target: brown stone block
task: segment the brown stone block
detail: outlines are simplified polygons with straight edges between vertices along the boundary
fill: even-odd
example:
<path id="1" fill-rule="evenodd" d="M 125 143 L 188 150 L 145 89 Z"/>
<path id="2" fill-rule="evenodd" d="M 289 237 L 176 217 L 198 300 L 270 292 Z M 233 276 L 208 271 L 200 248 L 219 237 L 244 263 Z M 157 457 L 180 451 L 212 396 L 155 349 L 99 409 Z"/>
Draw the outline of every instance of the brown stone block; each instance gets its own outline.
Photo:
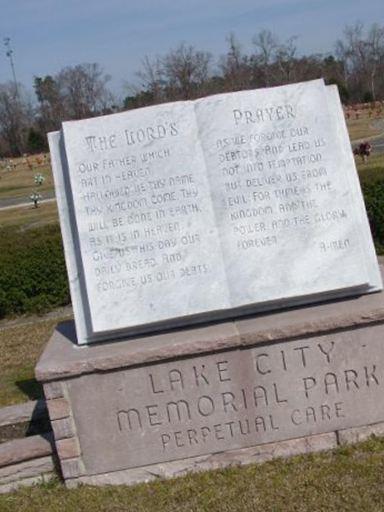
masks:
<path id="1" fill-rule="evenodd" d="M 55 472 L 50 472 L 35 477 L 25 478 L 11 482 L 6 484 L 0 485 L 0 494 L 7 493 L 14 491 L 20 488 L 39 484 L 47 482 L 51 480 L 55 476 Z"/>
<path id="2" fill-rule="evenodd" d="M 79 458 L 75 458 L 73 459 L 69 459 L 61 460 L 61 468 L 64 478 L 67 479 L 76 478 L 84 474 L 84 469 L 82 464 Z"/>
<path id="3" fill-rule="evenodd" d="M 49 473 L 54 471 L 54 464 L 53 460 L 51 456 L 47 456 L 11 465 L 0 468 L 0 485 L 21 479 L 34 477 L 42 475 L 42 474 Z"/>
<path id="4" fill-rule="evenodd" d="M 106 371 L 118 368 L 125 368 L 140 364 L 193 354 L 198 354 L 213 350 L 220 350 L 238 345 L 239 340 L 237 331 L 233 322 L 225 322 L 204 327 L 197 327 L 121 340 L 117 343 L 102 343 L 91 347 L 77 346 L 73 322 L 66 322 L 59 325 L 53 335 L 35 369 L 36 376 L 39 381 L 46 381 L 99 371 Z"/>
<path id="5" fill-rule="evenodd" d="M 62 418 L 63 419 L 55 420 L 51 421 L 52 430 L 53 430 L 56 441 L 62 439 L 75 437 L 75 429 L 72 417 Z"/>
<path id="6" fill-rule="evenodd" d="M 384 321 L 384 293 L 381 292 L 313 305 L 305 307 L 287 309 L 264 315 L 255 315 L 248 319 L 237 320 L 236 324 L 242 345 L 249 345 L 323 333 L 341 329 L 347 329 L 364 326 Z"/>
<path id="7" fill-rule="evenodd" d="M 47 415 L 47 411 L 46 404 L 44 400 L 37 401 L 31 401 L 24 403 L 1 408 L 0 409 L 0 426 L 4 426 L 26 422 L 33 420 L 37 420 Z"/>
<path id="8" fill-rule="evenodd" d="M 340 430 L 337 432 L 339 443 L 342 445 L 355 443 L 366 440 L 372 435 L 379 436 L 384 436 L 384 422 L 382 422 L 371 425 Z"/>
<path id="9" fill-rule="evenodd" d="M 47 405 L 51 421 L 61 419 L 70 416 L 70 406 L 68 402 L 65 398 L 56 398 L 58 399 L 47 400 Z"/>
<path id="10" fill-rule="evenodd" d="M 44 384 L 44 394 L 47 400 L 55 399 L 64 397 L 64 386 L 62 382 L 56 381 L 51 381 L 53 382 L 48 382 Z"/>
<path id="11" fill-rule="evenodd" d="M 66 459 L 71 459 L 80 456 L 80 449 L 77 438 L 70 438 L 68 439 L 56 440 L 56 447 L 58 455 L 61 460 Z"/>
<path id="12" fill-rule="evenodd" d="M 53 454 L 53 449 L 52 445 L 53 441 L 52 436 L 48 435 L 42 436 L 37 435 L 21 439 L 18 439 L 0 444 L 0 467 L 14 464 L 36 458 L 44 457 Z"/>
<path id="13" fill-rule="evenodd" d="M 263 445 L 204 456 L 189 458 L 119 471 L 96 475 L 84 476 L 65 482 L 68 487 L 75 487 L 81 483 L 92 485 L 132 485 L 142 482 L 147 482 L 162 478 L 173 478 L 183 476 L 192 472 L 198 472 L 254 463 L 260 463 L 280 457 L 288 457 L 307 453 L 333 449 L 337 446 L 336 433 L 328 433 Z"/>

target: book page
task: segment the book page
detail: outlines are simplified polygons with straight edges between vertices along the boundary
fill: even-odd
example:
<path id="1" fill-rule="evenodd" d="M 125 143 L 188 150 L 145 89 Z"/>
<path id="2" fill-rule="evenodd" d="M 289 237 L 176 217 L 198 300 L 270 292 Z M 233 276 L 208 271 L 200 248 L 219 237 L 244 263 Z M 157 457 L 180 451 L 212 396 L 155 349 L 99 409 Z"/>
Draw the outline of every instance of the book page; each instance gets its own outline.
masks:
<path id="1" fill-rule="evenodd" d="M 198 125 L 205 157 L 231 294 L 233 307 L 332 292 L 357 287 L 367 287 L 369 279 L 365 265 L 353 195 L 346 175 L 349 171 L 336 148 L 337 143 L 330 128 L 332 117 L 329 113 L 325 86 L 321 80 L 286 86 L 218 95 L 199 100 L 195 104 Z"/>
<path id="2" fill-rule="evenodd" d="M 377 291 L 382 289 L 382 281 L 374 245 L 371 233 L 366 210 L 363 196 L 361 190 L 354 156 L 351 150 L 351 146 L 343 111 L 336 85 L 326 86 L 329 110 L 333 118 L 333 128 L 337 142 L 337 147 L 343 158 L 343 167 L 347 167 L 351 170 L 347 174 L 350 189 L 354 196 L 353 202 L 355 206 L 356 219 L 359 224 L 358 228 L 362 238 L 360 247 L 364 248 L 364 260 L 367 270 L 369 278 L 369 283 L 372 291 Z"/>
<path id="3" fill-rule="evenodd" d="M 63 131 L 81 255 L 92 326 L 94 334 L 191 316 L 208 311 L 222 310 L 230 306 L 227 284 L 202 151 L 198 137 L 193 104 L 189 102 L 177 102 L 93 119 L 63 123 Z"/>

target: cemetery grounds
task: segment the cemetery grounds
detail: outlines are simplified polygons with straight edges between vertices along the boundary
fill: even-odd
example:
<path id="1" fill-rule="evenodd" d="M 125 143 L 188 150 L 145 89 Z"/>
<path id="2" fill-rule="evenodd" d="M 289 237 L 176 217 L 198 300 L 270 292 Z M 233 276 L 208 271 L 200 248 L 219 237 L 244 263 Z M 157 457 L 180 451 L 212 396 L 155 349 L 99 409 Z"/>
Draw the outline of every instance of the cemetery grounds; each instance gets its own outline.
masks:
<path id="1" fill-rule="evenodd" d="M 277 460 L 260 464 L 214 471 L 129 487 L 101 487 L 82 486 L 74 490 L 67 490 L 59 480 L 54 481 L 0 496 L 0 511 L 89 511 L 178 511 L 243 512 L 260 510 L 267 511 L 334 511 L 338 510 L 378 512 L 384 510 L 384 439 L 372 438 L 366 442 L 328 452 Z M 54 200 L 53 182 L 48 156 L 35 155 L 0 162 L 0 261 L 13 262 L 13 272 L 17 273 L 24 263 L 19 264 L 18 258 L 21 253 L 39 244 L 41 236 L 42 252 L 33 255 L 42 265 L 31 278 L 31 284 L 44 288 L 44 281 L 51 281 L 52 269 L 44 273 L 44 265 L 49 267 L 48 260 L 44 261 L 44 249 L 47 237 L 55 237 L 54 246 L 60 245 L 56 204 Z M 13 305 L 7 303 L 1 308 L 1 281 L 0 283 L 0 356 L 0 407 L 42 398 L 42 389 L 34 378 L 34 367 L 56 324 L 72 316 L 67 289 L 52 298 L 55 292 L 47 291 L 44 300 L 23 304 L 14 292 Z M 366 164 L 356 157 L 364 195 L 378 253 L 384 255 L 384 112 L 360 105 L 347 109 L 346 114 L 351 139 L 356 146 L 357 141 L 370 140 L 374 149 Z M 64 286 L 61 280 L 64 269 L 62 254 L 58 254 L 61 278 L 55 284 L 57 288 Z M 34 192 L 42 196 L 35 207 L 30 197 Z M 39 173 L 45 178 L 41 184 L 35 183 L 35 177 Z M 48 250 L 56 254 L 49 243 Z M 33 273 L 27 265 L 26 271 Z"/>

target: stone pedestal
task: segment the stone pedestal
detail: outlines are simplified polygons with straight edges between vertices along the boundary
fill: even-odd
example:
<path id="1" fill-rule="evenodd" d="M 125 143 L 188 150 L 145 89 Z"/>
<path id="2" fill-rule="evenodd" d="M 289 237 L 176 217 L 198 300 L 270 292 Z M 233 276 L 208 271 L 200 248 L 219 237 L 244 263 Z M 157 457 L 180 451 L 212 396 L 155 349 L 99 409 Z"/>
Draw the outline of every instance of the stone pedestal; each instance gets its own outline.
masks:
<path id="1" fill-rule="evenodd" d="M 95 484 L 140 482 L 163 476 L 175 476 L 191 470 L 200 470 L 265 460 L 273 457 L 331 448 L 339 442 L 345 442 L 383 431 L 384 413 L 384 293 L 378 293 L 354 298 L 256 316 L 248 318 L 91 346 L 77 347 L 73 322 L 58 325 L 36 368 L 37 379 L 43 383 L 63 474 L 67 484 L 72 485 L 81 482 Z"/>

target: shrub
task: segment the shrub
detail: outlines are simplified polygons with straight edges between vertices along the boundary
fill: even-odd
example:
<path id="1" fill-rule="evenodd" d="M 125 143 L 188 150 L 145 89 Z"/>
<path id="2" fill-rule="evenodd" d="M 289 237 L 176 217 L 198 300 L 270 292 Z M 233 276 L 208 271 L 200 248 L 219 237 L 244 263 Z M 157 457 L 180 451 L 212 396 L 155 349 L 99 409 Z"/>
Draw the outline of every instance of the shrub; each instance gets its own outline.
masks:
<path id="1" fill-rule="evenodd" d="M 384 167 L 376 167 L 360 173 L 360 179 L 366 207 L 369 221 L 377 252 L 380 254 L 384 254 Z"/>
<path id="2" fill-rule="evenodd" d="M 70 299 L 60 231 L 59 227 L 55 225 L 24 231 L 18 231 L 14 229 L 6 228 L 0 230 L 0 318 L 8 315 L 26 313 L 40 313 L 69 303 Z"/>
<path id="3" fill-rule="evenodd" d="M 51 225 L 32 230 L 18 231 L 13 228 L 6 228 L 0 229 L 0 318 L 10 315 L 28 313 L 42 313 L 51 309 L 69 304 L 70 300 L 68 282 L 63 253 L 60 230 L 58 225 Z M 360 174 L 360 179 L 369 220 L 377 252 L 384 254 L 384 167 L 377 166 L 365 169 Z"/>

